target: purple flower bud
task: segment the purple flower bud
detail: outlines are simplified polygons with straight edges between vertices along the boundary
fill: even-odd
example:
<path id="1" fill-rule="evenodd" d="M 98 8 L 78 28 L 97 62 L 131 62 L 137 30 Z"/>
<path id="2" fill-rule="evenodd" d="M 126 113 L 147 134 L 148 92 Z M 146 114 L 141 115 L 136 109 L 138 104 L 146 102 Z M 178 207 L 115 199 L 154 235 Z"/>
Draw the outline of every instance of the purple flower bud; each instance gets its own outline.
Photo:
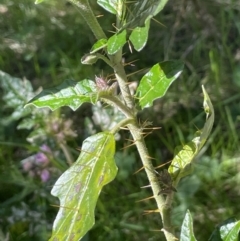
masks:
<path id="1" fill-rule="evenodd" d="M 41 150 L 44 152 L 49 152 L 50 154 L 51 150 L 46 144 L 44 144 L 40 147 L 40 151 Z"/>
<path id="2" fill-rule="evenodd" d="M 45 165 L 49 163 L 49 159 L 48 158 L 44 153 L 40 152 L 36 154 L 35 157 L 35 163 L 38 165 Z"/>
<path id="3" fill-rule="evenodd" d="M 35 156 L 35 163 L 38 165 L 46 165 L 49 163 L 49 159 L 48 156 L 44 153 L 51 153 L 51 152 L 50 148 L 46 145 L 45 144 L 41 146 L 40 149 L 43 152 L 38 152 Z"/>
<path id="4" fill-rule="evenodd" d="M 41 172 L 40 176 L 42 181 L 43 182 L 47 182 L 48 181 L 50 177 L 50 173 L 47 169 L 43 169 Z"/>

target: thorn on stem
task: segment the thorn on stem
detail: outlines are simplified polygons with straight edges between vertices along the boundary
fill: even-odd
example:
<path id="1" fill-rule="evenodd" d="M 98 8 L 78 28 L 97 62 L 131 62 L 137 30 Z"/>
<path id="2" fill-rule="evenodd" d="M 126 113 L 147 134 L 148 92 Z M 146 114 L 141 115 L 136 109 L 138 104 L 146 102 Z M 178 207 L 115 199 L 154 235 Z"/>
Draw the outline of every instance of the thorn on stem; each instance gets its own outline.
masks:
<path id="1" fill-rule="evenodd" d="M 137 202 L 141 202 L 149 200 L 154 198 L 154 196 L 152 196 L 150 197 L 136 201 Z"/>

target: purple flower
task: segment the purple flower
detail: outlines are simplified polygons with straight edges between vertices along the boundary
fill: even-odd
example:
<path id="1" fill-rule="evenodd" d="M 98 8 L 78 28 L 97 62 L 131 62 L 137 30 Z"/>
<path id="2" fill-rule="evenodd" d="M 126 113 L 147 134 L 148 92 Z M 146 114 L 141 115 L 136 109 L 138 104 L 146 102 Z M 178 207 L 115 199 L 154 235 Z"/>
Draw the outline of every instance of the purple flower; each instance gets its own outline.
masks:
<path id="1" fill-rule="evenodd" d="M 40 151 L 36 154 L 29 157 L 22 161 L 22 166 L 24 171 L 28 173 L 30 177 L 38 177 L 40 178 L 42 182 L 47 182 L 50 178 L 50 171 L 46 168 L 48 168 L 50 162 L 49 157 L 49 155 L 52 155 L 50 148 L 46 145 L 45 144 L 40 147 Z"/>

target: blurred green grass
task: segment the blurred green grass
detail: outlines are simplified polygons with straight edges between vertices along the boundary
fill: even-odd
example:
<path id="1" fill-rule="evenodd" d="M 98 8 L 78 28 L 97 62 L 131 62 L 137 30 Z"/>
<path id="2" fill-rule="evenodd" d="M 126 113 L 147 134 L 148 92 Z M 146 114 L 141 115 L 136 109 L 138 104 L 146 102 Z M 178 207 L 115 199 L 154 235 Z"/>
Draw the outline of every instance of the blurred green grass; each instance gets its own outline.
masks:
<path id="1" fill-rule="evenodd" d="M 199 240 L 206 240 L 215 226 L 221 221 L 239 213 L 239 176 L 240 162 L 239 155 L 240 47 L 240 7 L 238 1 L 217 0 L 213 1 L 186 0 L 177 2 L 170 1 L 162 13 L 155 18 L 165 26 L 161 26 L 152 20 L 148 46 L 140 53 L 130 54 L 126 45 L 125 62 L 138 59 L 134 66 L 126 68 L 129 73 L 139 69 L 149 67 L 160 61 L 170 59 L 181 59 L 186 63 L 183 75 L 173 84 L 164 98 L 155 102 L 155 106 L 139 114 L 139 119 L 153 121 L 154 126 L 163 127 L 146 138 L 149 149 L 157 165 L 172 158 L 174 147 L 191 139 L 197 129 L 202 127 L 205 119 L 202 107 L 201 85 L 204 84 L 212 100 L 216 113 L 216 118 L 212 135 L 197 159 L 194 175 L 183 180 L 176 196 L 173 218 L 178 231 L 185 212 L 188 207 L 194 216 L 196 236 Z M 40 86 L 46 87 L 54 85 L 65 79 L 71 78 L 78 80 L 85 78 L 93 78 L 103 72 L 105 76 L 112 73 L 100 62 L 93 66 L 81 66 L 80 58 L 89 51 L 94 42 L 94 38 L 75 7 L 64 1 L 50 1 L 36 6 L 33 1 L 3 0 L 0 5 L 0 29 L 2 34 L 0 38 L 0 69 L 16 77 L 30 79 L 35 89 Z M 5 143 L 26 143 L 27 131 L 16 130 L 17 122 L 12 122 L 5 126 L 0 127 L 0 141 L 5 144 L 0 146 L 0 168 L 1 172 L 0 205 L 0 225 L 2 232 L 0 238 L 16 241 L 47 240 L 57 209 L 50 206 L 57 202 L 50 194 L 51 184 L 45 185 L 22 174 L 20 161 L 29 155 L 29 148 L 19 146 L 9 145 Z M 147 185 L 147 180 L 143 172 L 133 175 L 141 166 L 135 147 L 124 150 L 125 157 L 118 159 L 119 173 L 117 180 L 104 188 L 96 209 L 96 224 L 86 237 L 85 240 L 163 240 L 162 232 L 152 231 L 162 229 L 159 214 L 144 215 L 144 210 L 156 209 L 154 201 L 135 202 L 152 195 L 150 190 L 140 190 L 141 186 Z M 87 106 L 74 113 L 64 108 L 64 115 L 74 120 L 75 128 L 79 135 L 77 139 L 69 144 L 73 149 L 89 134 L 84 120 L 92 115 Z M 99 20 L 106 31 L 112 30 L 113 16 L 109 16 L 94 3 L 96 14 L 105 14 Z M 122 132 L 118 147 L 123 147 L 125 139 L 129 138 L 128 133 Z M 0 116 L 6 116 L 11 113 L 1 108 Z M 140 80 L 140 74 L 130 77 L 130 81 Z M 0 98 L 0 105 L 4 107 L 4 103 Z"/>

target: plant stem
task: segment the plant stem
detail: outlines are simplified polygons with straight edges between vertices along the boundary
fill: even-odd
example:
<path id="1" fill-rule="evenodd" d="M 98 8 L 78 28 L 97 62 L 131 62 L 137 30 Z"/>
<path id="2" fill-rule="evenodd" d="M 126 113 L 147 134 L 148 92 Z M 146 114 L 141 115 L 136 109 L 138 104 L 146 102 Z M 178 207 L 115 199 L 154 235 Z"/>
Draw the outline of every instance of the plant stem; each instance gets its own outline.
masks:
<path id="1" fill-rule="evenodd" d="M 153 192 L 154 197 L 156 201 L 158 209 L 162 219 L 163 227 L 162 231 L 164 232 L 167 241 L 175 241 L 176 239 L 174 232 L 174 230 L 171 224 L 171 208 L 165 200 L 164 196 L 162 195 L 158 195 L 161 189 L 158 182 L 156 181 L 157 177 L 155 173 L 155 170 L 152 164 L 151 159 L 148 153 L 144 139 L 140 129 L 137 125 L 129 124 L 128 126 L 131 133 L 133 137 L 144 167 L 150 184 Z"/>
<path id="2" fill-rule="evenodd" d="M 114 106 L 120 110 L 127 118 L 135 119 L 135 118 L 134 114 L 132 110 L 122 103 L 120 99 L 112 95 L 101 95 L 101 99 L 106 103 L 110 105 Z"/>
<path id="3" fill-rule="evenodd" d="M 104 100 L 106 102 L 112 103 L 116 106 L 130 119 L 135 123 L 127 125 L 133 137 L 136 146 L 140 156 L 148 178 L 153 191 L 153 194 L 157 204 L 159 212 L 162 218 L 163 226 L 162 230 L 164 233 L 167 241 L 174 241 L 178 239 L 174 236 L 174 231 L 171 224 L 171 207 L 167 204 L 165 199 L 163 195 L 158 195 L 161 189 L 160 184 L 156 181 L 157 177 L 148 152 L 144 139 L 142 132 L 142 129 L 138 126 L 136 116 L 136 111 L 133 98 L 131 95 L 127 82 L 127 78 L 122 61 L 122 49 L 115 54 L 108 56 L 114 71 L 121 93 L 126 106 L 118 99 L 113 96 L 101 96 Z M 89 4 L 88 0 L 83 0 L 79 1 L 73 0 L 69 0 L 78 6 L 81 13 L 87 23 L 90 27 L 97 39 L 106 38 L 106 37 L 93 13 Z M 127 124 L 129 120 L 125 119 L 128 121 L 120 124 Z"/>
<path id="4" fill-rule="evenodd" d="M 124 100 L 127 106 L 131 109 L 135 108 L 134 107 L 134 102 L 130 92 L 129 88 L 127 84 L 127 75 L 126 75 L 122 61 L 122 49 L 112 56 L 109 56 L 110 60 L 111 61 L 113 65 L 116 78 Z"/>
<path id="5" fill-rule="evenodd" d="M 128 119 L 125 119 L 119 122 L 111 131 L 111 133 L 116 134 L 119 130 L 120 128 L 125 126 L 128 125 L 128 124 L 133 122 L 134 120 L 130 118 L 126 118 Z"/>
<path id="6" fill-rule="evenodd" d="M 71 166 L 74 162 L 74 160 L 66 144 L 62 143 L 59 143 L 59 145 L 63 152 L 66 158 L 68 165 Z"/>
<path id="7" fill-rule="evenodd" d="M 102 54 L 96 53 L 96 56 L 101 59 L 112 68 L 113 68 L 112 64 L 107 57 L 103 56 Z"/>
<path id="8" fill-rule="evenodd" d="M 90 28 L 97 39 L 107 39 L 107 38 L 101 27 L 98 22 L 91 8 L 88 0 L 68 0 L 78 7 L 81 14 L 84 19 Z"/>

